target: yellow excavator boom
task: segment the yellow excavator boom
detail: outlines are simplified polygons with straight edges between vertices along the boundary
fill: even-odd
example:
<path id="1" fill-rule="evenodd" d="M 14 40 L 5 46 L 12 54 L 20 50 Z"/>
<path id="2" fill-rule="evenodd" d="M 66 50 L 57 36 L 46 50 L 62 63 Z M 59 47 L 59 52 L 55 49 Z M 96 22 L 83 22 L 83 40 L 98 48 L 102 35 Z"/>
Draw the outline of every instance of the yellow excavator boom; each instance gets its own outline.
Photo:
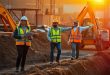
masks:
<path id="1" fill-rule="evenodd" d="M 80 25 L 82 25 L 84 17 L 85 17 L 87 13 L 88 13 L 91 20 L 91 21 L 94 25 L 95 26 L 97 27 L 97 23 L 96 20 L 95 15 L 89 3 L 87 3 L 87 4 L 80 13 L 77 18 L 78 22 L 79 20 Z"/>
<path id="2" fill-rule="evenodd" d="M 11 31 L 14 31 L 16 27 L 16 24 L 11 16 L 9 13 L 8 10 L 0 4 L 0 18 L 1 18 L 2 22 L 4 24 L 4 29 L 5 31 L 8 31 L 8 25 L 9 25 L 9 27 L 10 27 Z M 7 24 L 9 24 L 7 25 Z"/>

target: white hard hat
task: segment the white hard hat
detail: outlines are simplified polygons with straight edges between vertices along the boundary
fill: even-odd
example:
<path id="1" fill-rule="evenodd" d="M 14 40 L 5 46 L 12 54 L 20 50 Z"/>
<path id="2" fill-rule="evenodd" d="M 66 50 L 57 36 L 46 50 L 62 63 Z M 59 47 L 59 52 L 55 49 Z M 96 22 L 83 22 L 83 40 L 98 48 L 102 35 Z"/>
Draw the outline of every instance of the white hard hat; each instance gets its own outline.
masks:
<path id="1" fill-rule="evenodd" d="M 27 20 L 29 19 L 25 16 L 23 16 L 22 15 L 21 20 Z"/>

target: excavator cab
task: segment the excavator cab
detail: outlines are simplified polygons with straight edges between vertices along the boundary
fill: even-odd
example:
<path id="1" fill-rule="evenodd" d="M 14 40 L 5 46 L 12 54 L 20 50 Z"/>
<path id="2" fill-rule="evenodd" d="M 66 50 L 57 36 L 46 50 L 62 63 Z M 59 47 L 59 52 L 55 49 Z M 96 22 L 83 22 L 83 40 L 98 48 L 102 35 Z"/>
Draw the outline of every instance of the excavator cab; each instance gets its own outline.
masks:
<path id="1" fill-rule="evenodd" d="M 108 48 L 109 48 L 109 33 L 108 29 L 102 28 L 101 25 L 98 20 L 95 16 L 95 15 L 91 7 L 90 3 L 87 3 L 87 4 L 80 13 L 77 18 L 80 24 L 78 25 L 83 26 L 87 26 L 91 24 L 93 24 L 93 27 L 82 32 L 82 39 L 81 48 L 84 48 L 85 45 L 95 45 L 96 49 L 99 51 L 104 50 Z M 87 13 L 89 14 L 89 18 L 85 18 L 85 17 Z M 108 40 L 105 40 L 106 39 Z"/>

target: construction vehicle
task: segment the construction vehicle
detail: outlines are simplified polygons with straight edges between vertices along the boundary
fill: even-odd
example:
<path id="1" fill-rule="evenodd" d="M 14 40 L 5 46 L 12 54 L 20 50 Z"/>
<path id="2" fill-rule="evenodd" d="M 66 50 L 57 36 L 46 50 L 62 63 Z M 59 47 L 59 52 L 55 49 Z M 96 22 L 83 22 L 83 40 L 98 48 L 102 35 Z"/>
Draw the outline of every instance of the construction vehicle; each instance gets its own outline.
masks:
<path id="1" fill-rule="evenodd" d="M 100 51 L 100 50 L 104 50 L 110 47 L 108 46 L 110 45 L 109 42 L 109 30 L 105 28 L 101 28 L 101 26 L 98 22 L 98 19 L 96 18 L 92 8 L 91 7 L 90 3 L 88 2 L 87 4 L 80 13 L 77 18 L 77 20 L 78 20 L 80 24 L 79 23 L 80 26 L 89 25 L 90 25 L 92 22 L 93 26 L 92 28 L 87 30 L 83 32 L 82 33 L 82 39 L 81 48 L 82 48 L 86 45 L 95 45 L 96 49 Z M 90 18 L 86 18 L 85 20 L 84 16 L 85 17 L 88 12 Z"/>
<path id="2" fill-rule="evenodd" d="M 14 31 L 16 27 L 16 23 L 15 22 L 6 8 L 1 5 L 3 4 L 0 4 L 0 23 L 1 21 L 0 28 L 0 35 L 11 35 L 13 31 Z"/>

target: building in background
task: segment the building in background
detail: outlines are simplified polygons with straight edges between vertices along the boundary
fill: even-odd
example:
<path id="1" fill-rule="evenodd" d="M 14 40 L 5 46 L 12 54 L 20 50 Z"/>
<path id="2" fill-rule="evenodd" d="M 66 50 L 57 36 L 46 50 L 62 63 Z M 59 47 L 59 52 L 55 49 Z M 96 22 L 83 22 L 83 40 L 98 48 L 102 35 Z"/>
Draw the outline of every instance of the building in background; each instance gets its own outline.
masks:
<path id="1" fill-rule="evenodd" d="M 27 11 L 26 14 L 29 18 L 30 22 L 30 23 L 36 25 L 36 15 L 37 17 L 37 24 L 40 25 L 44 24 L 51 25 L 52 20 L 51 15 L 53 18 L 53 16 L 57 17 L 56 16 L 58 17 L 59 16 L 61 21 L 65 24 L 71 21 L 78 16 L 78 15 L 86 4 L 87 3 L 86 0 L 0 0 L 1 3 L 7 8 L 23 8 L 36 9 L 40 9 L 37 14 L 37 16 L 35 11 Z M 95 13 L 96 17 L 101 18 L 106 17 L 104 16 L 108 17 L 108 15 L 109 15 L 110 18 L 110 15 L 108 14 L 107 15 L 103 14 L 109 12 L 109 8 L 110 8 L 109 6 L 107 6 L 107 10 L 105 7 L 106 11 L 105 9 L 106 12 L 104 12 L 104 8 L 101 9 L 97 7 L 98 5 L 95 6 L 93 6 L 93 9 Z M 17 11 L 13 11 L 18 15 L 16 16 L 21 17 L 21 15 L 22 17 L 21 12 Z M 15 20 L 17 19 L 13 16 Z M 102 7 L 104 7 L 103 5 Z"/>
<path id="2" fill-rule="evenodd" d="M 58 17 L 58 13 L 58 12 L 60 8 L 59 7 L 56 3 L 56 2 L 58 3 L 60 3 L 56 1 L 58 1 L 60 0 L 30 0 L 32 1 L 28 0 L 0 0 L 1 4 L 2 4 L 8 9 L 25 9 L 23 8 L 28 9 L 39 9 L 38 14 L 37 12 L 37 16 L 35 11 L 25 11 L 25 14 L 29 19 L 31 24 L 36 25 L 36 24 L 40 25 L 45 24 L 51 24 L 51 18 L 50 20 L 51 16 L 52 16 L 57 14 Z M 20 13 L 22 12 L 20 11 L 13 11 L 18 17 L 19 18 L 23 15 L 25 15 Z M 15 21 L 16 20 L 17 22 L 18 18 L 17 20 L 16 16 L 12 15 Z M 36 21 L 36 15 L 37 17 L 37 24 Z"/>

